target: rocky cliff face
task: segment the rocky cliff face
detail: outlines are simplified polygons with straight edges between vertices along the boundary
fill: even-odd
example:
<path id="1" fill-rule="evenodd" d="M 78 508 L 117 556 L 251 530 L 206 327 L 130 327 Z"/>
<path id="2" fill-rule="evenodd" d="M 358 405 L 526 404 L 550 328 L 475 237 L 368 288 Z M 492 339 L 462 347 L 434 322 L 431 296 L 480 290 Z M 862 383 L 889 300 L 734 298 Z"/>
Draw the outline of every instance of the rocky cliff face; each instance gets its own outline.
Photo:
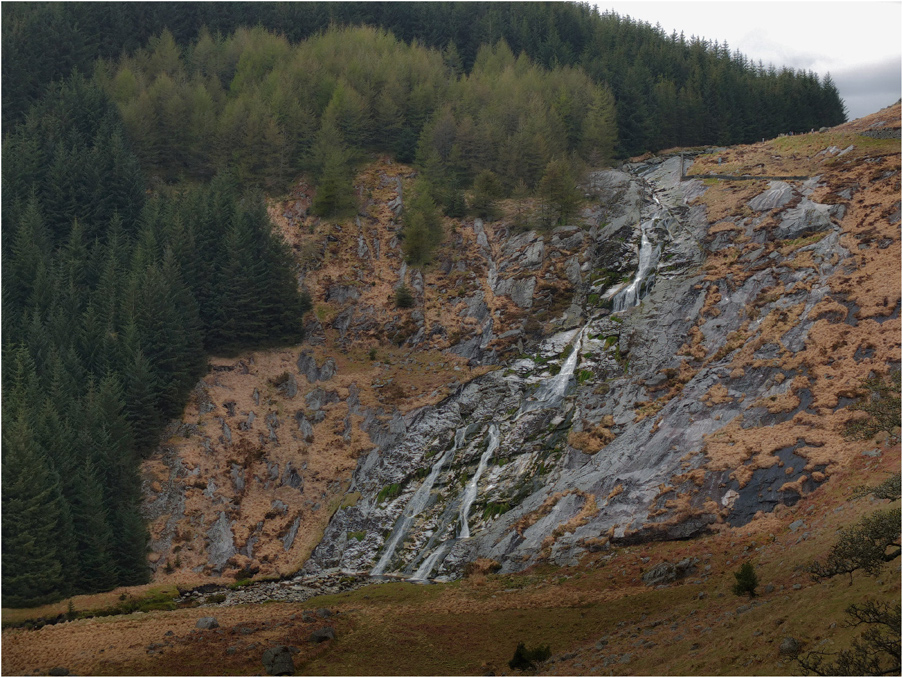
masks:
<path id="1" fill-rule="evenodd" d="M 618 541 L 688 537 L 705 529 L 742 524 L 811 490 L 862 448 L 840 436 L 859 384 L 871 372 L 882 373 L 899 360 L 899 152 L 897 140 L 864 137 L 852 126 L 685 158 L 657 158 L 590 175 L 587 205 L 578 224 L 549 233 L 513 232 L 506 220 L 447 222 L 449 237 L 433 268 L 410 271 L 400 257 L 397 220 L 409 169 L 386 162 L 375 163 L 360 177 L 362 212 L 351 222 L 324 225 L 304 215 L 309 197 L 302 190 L 271 211 L 303 264 L 302 282 L 315 298 L 309 346 L 215 362 L 179 428 L 147 467 L 148 513 L 154 520 L 156 572 L 192 568 L 198 573 L 313 572 L 334 567 L 421 578 L 459 575 L 466 563 L 480 557 L 496 560 L 509 572 L 546 559 L 563 565 Z M 403 282 L 415 292 L 414 309 L 395 309 L 392 290 Z M 691 178 L 708 174 L 734 175 L 736 180 Z"/>

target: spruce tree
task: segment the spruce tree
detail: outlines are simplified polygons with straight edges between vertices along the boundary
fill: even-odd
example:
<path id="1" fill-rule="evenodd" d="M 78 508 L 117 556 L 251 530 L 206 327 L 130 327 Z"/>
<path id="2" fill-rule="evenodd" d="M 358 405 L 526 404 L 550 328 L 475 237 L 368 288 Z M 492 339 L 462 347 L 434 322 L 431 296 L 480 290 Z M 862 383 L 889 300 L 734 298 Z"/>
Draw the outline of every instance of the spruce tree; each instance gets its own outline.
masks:
<path id="1" fill-rule="evenodd" d="M 70 554 L 58 550 L 58 539 L 62 524 L 62 500 L 56 478 L 41 451 L 34 442 L 32 430 L 25 411 L 20 408 L 18 413 L 10 416 L 11 410 L 4 401 L 4 409 L 7 414 L 3 432 L 2 469 L 2 593 L 4 606 L 40 605 L 59 598 L 65 593 L 67 585 L 61 560 Z"/>

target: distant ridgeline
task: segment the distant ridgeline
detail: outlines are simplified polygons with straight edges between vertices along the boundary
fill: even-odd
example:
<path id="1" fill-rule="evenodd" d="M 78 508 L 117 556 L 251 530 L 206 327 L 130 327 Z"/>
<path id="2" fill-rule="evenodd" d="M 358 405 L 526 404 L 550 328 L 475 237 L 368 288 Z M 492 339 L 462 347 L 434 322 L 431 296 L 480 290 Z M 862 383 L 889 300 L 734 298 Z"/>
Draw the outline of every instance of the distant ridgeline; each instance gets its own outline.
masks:
<path id="1" fill-rule="evenodd" d="M 299 342 L 309 300 L 299 293 L 291 257 L 271 226 L 259 191 L 282 189 L 303 170 L 319 183 L 313 212 L 328 216 L 354 212 L 353 169 L 365 153 L 382 152 L 417 166 L 421 177 L 405 212 L 405 251 L 413 264 L 428 261 L 430 241 L 441 237 L 438 207 L 451 217 L 465 214 L 464 190 L 473 189 L 469 210 L 504 195 L 553 194 L 563 218 L 572 200 L 572 173 L 613 159 L 677 145 L 738 143 L 845 121 L 844 107 L 832 83 L 809 73 L 763 69 L 721 45 L 663 35 L 661 30 L 576 4 L 544 3 L 4 3 L 2 7 L 3 142 L 2 335 L 3 345 L 2 580 L 3 606 L 37 604 L 64 596 L 147 581 L 146 530 L 140 515 L 139 460 L 155 447 L 168 420 L 180 414 L 209 354 Z"/>

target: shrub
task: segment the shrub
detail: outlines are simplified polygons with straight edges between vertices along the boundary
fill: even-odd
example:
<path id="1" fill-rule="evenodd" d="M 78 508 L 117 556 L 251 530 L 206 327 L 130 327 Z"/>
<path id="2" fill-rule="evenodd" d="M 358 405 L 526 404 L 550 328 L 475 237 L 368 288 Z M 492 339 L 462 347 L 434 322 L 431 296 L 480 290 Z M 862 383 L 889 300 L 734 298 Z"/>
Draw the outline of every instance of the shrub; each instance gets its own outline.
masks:
<path id="1" fill-rule="evenodd" d="M 862 383 L 862 399 L 849 407 L 851 410 L 864 412 L 866 416 L 848 421 L 842 434 L 848 439 L 863 440 L 871 439 L 881 432 L 890 432 L 900 424 L 900 390 L 902 390 L 902 379 L 900 379 L 900 370 L 894 370 L 889 374 L 871 376 Z"/>
<path id="2" fill-rule="evenodd" d="M 401 308 L 409 308 L 414 306 L 415 299 L 410 288 L 403 284 L 396 289 L 394 299 L 396 307 Z"/>
<path id="3" fill-rule="evenodd" d="M 758 579 L 753 566 L 750 562 L 743 563 L 738 572 L 734 572 L 734 577 L 736 578 L 736 582 L 733 586 L 732 590 L 735 595 L 740 596 L 748 593 L 750 598 L 755 596 L 758 583 Z"/>
<path id="4" fill-rule="evenodd" d="M 487 558 L 477 558 L 476 560 L 466 564 L 463 571 L 464 577 L 468 578 L 475 575 L 485 575 L 495 573 L 503 567 L 498 561 Z"/>
<path id="5" fill-rule="evenodd" d="M 377 496 L 377 503 L 381 503 L 387 500 L 391 500 L 399 495 L 401 489 L 400 484 L 394 483 L 389 485 L 388 485 L 381 490 Z"/>
<path id="6" fill-rule="evenodd" d="M 547 660 L 552 655 L 548 645 L 535 647 L 531 649 L 527 649 L 524 643 L 520 642 L 517 646 L 513 657 L 508 663 L 510 668 L 521 670 L 534 669 L 536 662 Z"/>

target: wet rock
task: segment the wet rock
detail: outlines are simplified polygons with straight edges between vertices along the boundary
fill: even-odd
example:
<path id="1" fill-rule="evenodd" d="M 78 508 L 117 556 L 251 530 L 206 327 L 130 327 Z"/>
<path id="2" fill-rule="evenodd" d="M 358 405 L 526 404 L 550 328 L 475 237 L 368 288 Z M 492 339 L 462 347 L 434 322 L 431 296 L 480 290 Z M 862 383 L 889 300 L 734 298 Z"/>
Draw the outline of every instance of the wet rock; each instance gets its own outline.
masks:
<path id="1" fill-rule="evenodd" d="M 772 181 L 769 185 L 768 189 L 751 199 L 748 203 L 749 208 L 756 211 L 767 211 L 785 206 L 794 196 L 795 192 L 791 185 L 781 181 Z"/>
<path id="2" fill-rule="evenodd" d="M 776 239 L 795 239 L 833 228 L 833 224 L 829 214 L 830 206 L 818 204 L 805 199 L 797 207 L 786 210 L 775 232 Z"/>

